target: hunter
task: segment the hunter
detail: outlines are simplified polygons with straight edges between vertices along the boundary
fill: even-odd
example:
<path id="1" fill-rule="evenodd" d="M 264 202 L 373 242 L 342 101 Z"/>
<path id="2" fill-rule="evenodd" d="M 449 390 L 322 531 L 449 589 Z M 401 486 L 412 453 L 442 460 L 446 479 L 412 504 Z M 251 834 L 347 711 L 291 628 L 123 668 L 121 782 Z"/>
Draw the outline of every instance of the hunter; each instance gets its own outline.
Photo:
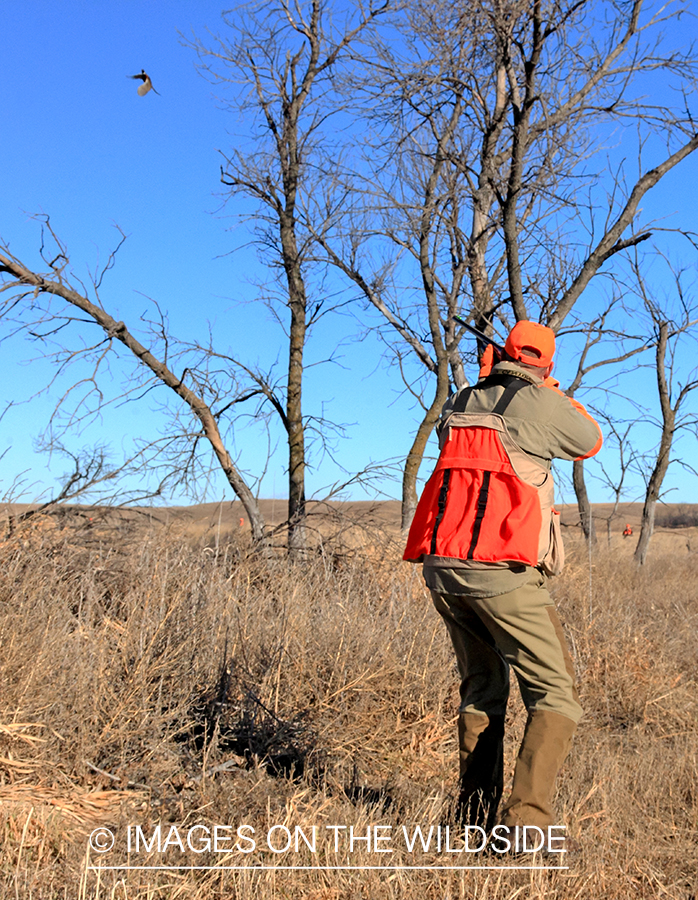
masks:
<path id="1" fill-rule="evenodd" d="M 458 725 L 460 777 L 456 814 L 461 823 L 491 829 L 494 825 L 547 827 L 555 822 L 552 802 L 555 779 L 568 753 L 582 711 L 575 683 L 573 666 L 559 618 L 547 586 L 548 578 L 560 572 L 564 559 L 558 512 L 554 508 L 554 488 L 550 461 L 584 459 L 597 453 L 603 441 L 598 424 L 577 401 L 565 395 L 550 375 L 555 349 L 555 333 L 544 325 L 522 320 L 511 331 L 500 355 L 489 345 L 482 358 L 479 382 L 452 395 L 444 406 L 439 424 L 440 458 L 422 494 L 409 535 L 403 559 L 423 563 L 424 579 L 452 640 L 461 679 Z M 515 768 L 512 790 L 498 818 L 503 788 L 503 745 L 511 666 L 514 670 L 528 717 Z"/>

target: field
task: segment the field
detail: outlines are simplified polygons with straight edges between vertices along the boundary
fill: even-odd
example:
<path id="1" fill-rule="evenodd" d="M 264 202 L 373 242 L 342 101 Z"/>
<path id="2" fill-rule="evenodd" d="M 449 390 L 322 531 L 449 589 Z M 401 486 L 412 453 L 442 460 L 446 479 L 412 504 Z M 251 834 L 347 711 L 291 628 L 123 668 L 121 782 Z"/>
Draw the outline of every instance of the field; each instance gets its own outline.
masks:
<path id="1" fill-rule="evenodd" d="M 457 673 L 447 637 L 416 568 L 400 562 L 395 508 L 355 504 L 317 511 L 317 547 L 303 566 L 257 559 L 249 552 L 247 527 L 235 505 L 91 519 L 78 513 L 19 524 L 0 546 L 0 897 L 141 900 L 160 898 L 306 898 L 314 900 L 581 898 L 661 898 L 695 900 L 698 896 L 698 692 L 696 657 L 698 626 L 698 527 L 660 528 L 641 571 L 632 562 L 633 541 L 619 535 L 627 520 L 636 525 L 638 509 L 623 509 L 608 536 L 600 524 L 598 547 L 590 558 L 568 512 L 566 571 L 551 584 L 573 650 L 585 714 L 558 785 L 558 816 L 583 848 L 566 869 L 535 857 L 515 862 L 450 851 L 460 845 L 408 849 L 402 829 L 450 827 L 456 776 Z M 509 780 L 524 719 L 517 688 L 512 691 L 506 765 Z M 265 515 L 279 522 L 283 511 L 279 500 Z M 219 825 L 219 848 L 205 843 Z M 109 828 L 115 845 L 99 853 L 107 834 Z M 463 871 L 436 866 L 487 866 Z"/>

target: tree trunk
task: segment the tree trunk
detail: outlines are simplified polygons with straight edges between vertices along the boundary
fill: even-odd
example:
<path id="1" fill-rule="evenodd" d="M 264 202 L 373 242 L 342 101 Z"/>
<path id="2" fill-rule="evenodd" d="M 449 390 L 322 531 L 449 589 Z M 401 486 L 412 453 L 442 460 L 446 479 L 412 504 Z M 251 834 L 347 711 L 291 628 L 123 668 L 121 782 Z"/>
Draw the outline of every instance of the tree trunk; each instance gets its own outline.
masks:
<path id="1" fill-rule="evenodd" d="M 675 426 L 676 412 L 686 392 L 686 387 L 681 393 L 673 409 L 671 405 L 669 387 L 667 380 L 665 367 L 668 336 L 668 324 L 662 321 L 659 325 L 659 335 L 656 351 L 656 372 L 662 416 L 662 432 L 656 462 L 648 482 L 643 509 L 640 535 L 634 554 L 634 558 L 638 565 L 644 565 L 650 541 L 654 528 L 656 504 L 659 498 L 662 483 L 668 469 Z"/>
<path id="2" fill-rule="evenodd" d="M 307 303 L 304 279 L 302 275 L 293 217 L 281 215 L 281 239 L 284 267 L 286 271 L 291 318 L 289 336 L 289 351 L 286 420 L 289 457 L 288 472 L 289 484 L 288 519 L 288 550 L 290 561 L 298 561 L 304 558 L 306 551 L 305 444 L 305 435 L 302 411 L 302 386 L 304 365 L 303 358 L 307 327 Z"/>
<path id="3" fill-rule="evenodd" d="M 643 507 L 641 531 L 634 554 L 634 559 L 638 565 L 644 565 L 646 560 L 649 545 L 653 532 L 654 528 L 656 504 L 656 499 L 651 499 L 647 496 Z"/>
<path id="4" fill-rule="evenodd" d="M 276 204 L 282 261 L 286 277 L 290 315 L 288 372 L 285 426 L 287 431 L 289 460 L 288 468 L 289 486 L 288 517 L 288 555 L 292 562 L 303 560 L 306 552 L 305 443 L 305 431 L 302 406 L 302 386 L 304 370 L 304 350 L 307 333 L 307 293 L 298 244 L 296 210 L 296 205 L 301 177 L 301 156 L 299 148 L 299 114 L 314 79 L 317 47 L 311 47 L 311 63 L 301 84 L 283 104 L 281 131 L 277 143 L 283 182 L 283 201 Z"/>
<path id="5" fill-rule="evenodd" d="M 418 502 L 417 487 L 417 479 L 427 442 L 438 420 L 442 408 L 448 396 L 448 385 L 441 385 L 437 384 L 437 390 L 434 400 L 425 415 L 418 429 L 406 460 L 403 473 L 401 517 L 401 527 L 404 532 L 408 531 L 413 519 Z"/>
<path id="6" fill-rule="evenodd" d="M 665 420 L 657 461 L 649 480 L 644 503 L 641 524 L 641 531 L 635 551 L 634 558 L 638 565 L 644 565 L 646 558 L 650 540 L 654 529 L 656 506 L 659 498 L 661 486 L 669 464 L 669 457 L 673 435 L 673 419 L 670 427 Z"/>
<path id="7" fill-rule="evenodd" d="M 595 527 L 591 505 L 588 498 L 585 482 L 583 460 L 575 460 L 573 464 L 573 484 L 577 500 L 581 523 L 584 535 L 586 540 L 591 542 L 591 546 L 596 546 L 597 540 Z"/>

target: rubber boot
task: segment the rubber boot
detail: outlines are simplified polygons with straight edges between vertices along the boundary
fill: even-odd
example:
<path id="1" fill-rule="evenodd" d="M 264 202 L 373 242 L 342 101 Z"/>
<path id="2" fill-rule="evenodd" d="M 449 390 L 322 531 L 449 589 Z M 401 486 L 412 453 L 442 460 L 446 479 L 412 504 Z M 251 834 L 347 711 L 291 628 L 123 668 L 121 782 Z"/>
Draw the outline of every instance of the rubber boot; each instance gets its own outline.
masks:
<path id="1" fill-rule="evenodd" d="M 522 743 L 519 752 L 515 769 L 512 792 L 503 810 L 502 823 L 509 827 L 529 825 L 544 828 L 555 823 L 552 801 L 556 777 L 569 752 L 573 735 L 576 729 L 576 723 L 565 715 L 545 710 L 534 710 L 529 715 Z"/>
<path id="2" fill-rule="evenodd" d="M 460 771 L 460 789 L 456 812 L 457 821 L 463 825 L 477 825 L 489 832 L 496 823 L 497 812 L 503 789 L 503 756 L 504 716 L 469 713 L 461 713 L 458 720 Z"/>

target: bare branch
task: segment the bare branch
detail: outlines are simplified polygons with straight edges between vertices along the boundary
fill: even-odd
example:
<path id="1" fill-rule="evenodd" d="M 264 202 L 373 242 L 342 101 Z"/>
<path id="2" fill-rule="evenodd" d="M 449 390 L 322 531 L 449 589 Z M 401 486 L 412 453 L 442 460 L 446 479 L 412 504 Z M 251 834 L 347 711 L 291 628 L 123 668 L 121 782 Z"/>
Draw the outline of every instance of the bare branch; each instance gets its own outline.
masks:
<path id="1" fill-rule="evenodd" d="M 253 527 L 255 541 L 264 542 L 264 524 L 255 499 L 224 445 L 216 420 L 209 407 L 199 395 L 190 389 L 164 364 L 136 339 L 122 321 L 117 321 L 101 308 L 63 283 L 51 280 L 31 270 L 4 250 L 0 254 L 0 265 L 18 284 L 32 286 L 37 293 L 45 293 L 57 296 L 86 313 L 104 332 L 110 340 L 117 339 L 162 383 L 180 397 L 200 422 L 204 432 L 229 483 L 244 505 Z"/>

